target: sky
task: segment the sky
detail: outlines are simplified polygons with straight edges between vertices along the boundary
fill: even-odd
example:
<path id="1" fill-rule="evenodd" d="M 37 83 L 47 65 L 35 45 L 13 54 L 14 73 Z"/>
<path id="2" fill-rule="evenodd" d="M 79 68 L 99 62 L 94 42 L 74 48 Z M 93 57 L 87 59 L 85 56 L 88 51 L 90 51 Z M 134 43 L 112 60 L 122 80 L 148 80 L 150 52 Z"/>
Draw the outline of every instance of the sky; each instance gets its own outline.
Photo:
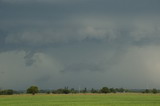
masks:
<path id="1" fill-rule="evenodd" d="M 160 88 L 160 9 L 160 0 L 0 0 L 0 89 L 25 89 L 32 85 L 35 85 L 42 89 L 54 89 L 66 87 L 78 89 L 79 87 L 84 88 L 100 88 L 104 86 L 117 88 L 124 87 L 122 88 L 133 89 Z"/>

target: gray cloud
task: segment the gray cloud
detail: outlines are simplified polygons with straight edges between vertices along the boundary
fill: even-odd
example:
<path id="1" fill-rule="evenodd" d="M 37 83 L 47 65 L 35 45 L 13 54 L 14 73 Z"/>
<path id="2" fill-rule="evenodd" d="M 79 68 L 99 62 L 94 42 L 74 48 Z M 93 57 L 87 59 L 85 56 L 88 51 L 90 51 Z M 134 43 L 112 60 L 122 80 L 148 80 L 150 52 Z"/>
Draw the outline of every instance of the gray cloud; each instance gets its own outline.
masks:
<path id="1" fill-rule="evenodd" d="M 146 81 L 149 81 L 153 87 L 158 87 L 158 79 L 159 67 L 158 65 L 160 40 L 160 18 L 159 13 L 160 9 L 159 4 L 159 0 L 101 0 L 24 0 L 0 0 L 0 77 L 1 83 L 0 81 L 1 88 L 10 88 L 23 89 L 33 84 L 38 85 L 43 88 L 50 88 L 55 87 L 55 88 L 67 86 L 76 87 L 80 85 L 84 87 L 95 87 L 97 88 L 103 86 L 117 87 L 138 88 L 145 88 Z M 20 78 L 17 76 L 24 76 Z"/>
<path id="2" fill-rule="evenodd" d="M 26 59 L 26 66 L 30 66 L 34 64 L 33 63 L 36 61 L 33 59 L 33 57 L 35 53 L 32 51 L 28 51 L 30 52 L 27 52 L 25 56 L 24 57 L 25 61 Z"/>
<path id="3" fill-rule="evenodd" d="M 80 63 L 76 64 L 72 64 L 68 66 L 63 70 L 60 72 L 72 71 L 73 72 L 78 71 L 76 72 L 87 71 L 104 71 L 104 68 L 103 70 L 102 66 L 94 64 Z"/>
<path id="4" fill-rule="evenodd" d="M 66 27 L 68 28 L 62 26 L 58 29 L 54 26 L 50 26 L 46 28 L 32 29 L 23 30 L 14 32 L 10 32 L 10 33 L 4 40 L 6 44 L 22 44 L 30 46 L 46 45 L 59 44 L 67 44 L 71 42 L 95 41 L 109 42 L 122 43 L 140 43 L 151 42 L 156 43 L 159 41 L 160 27 L 160 23 L 155 23 L 159 20 L 152 21 L 148 20 L 144 21 L 140 19 L 139 20 L 137 19 L 132 22 L 126 23 L 113 22 L 115 21 L 113 20 L 103 20 L 99 21 L 96 19 L 92 20 L 87 19 L 79 21 L 82 22 L 75 25 L 69 24 L 65 25 L 70 27 Z M 159 40 L 156 42 L 154 40 Z M 73 22 L 70 23 L 74 23 L 74 20 Z M 126 19 L 126 20 L 130 21 L 127 19 Z M 86 23 L 84 22 L 87 21 Z"/>

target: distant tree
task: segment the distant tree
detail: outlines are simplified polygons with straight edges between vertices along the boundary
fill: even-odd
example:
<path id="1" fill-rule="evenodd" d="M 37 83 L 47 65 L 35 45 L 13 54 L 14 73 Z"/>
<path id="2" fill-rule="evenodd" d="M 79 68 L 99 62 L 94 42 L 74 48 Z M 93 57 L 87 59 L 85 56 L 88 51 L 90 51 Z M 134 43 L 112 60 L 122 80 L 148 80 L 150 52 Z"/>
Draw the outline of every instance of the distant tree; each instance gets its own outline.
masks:
<path id="1" fill-rule="evenodd" d="M 120 88 L 119 91 L 120 92 L 125 92 L 125 89 L 124 88 Z"/>
<path id="2" fill-rule="evenodd" d="M 50 94 L 52 92 L 48 91 L 47 90 L 46 94 Z"/>
<path id="3" fill-rule="evenodd" d="M 55 94 L 67 94 L 72 93 L 71 90 L 68 89 L 68 87 L 63 88 L 65 89 L 60 88 L 62 89 L 53 90 L 52 93 Z M 75 92 L 74 90 L 73 92 Z"/>
<path id="4" fill-rule="evenodd" d="M 112 93 L 116 93 L 116 90 L 114 88 L 110 88 L 110 92 Z"/>
<path id="5" fill-rule="evenodd" d="M 52 93 L 55 94 L 56 94 L 56 90 L 52 90 Z"/>
<path id="6" fill-rule="evenodd" d="M 105 87 L 104 87 L 99 91 L 102 93 L 110 93 L 110 92 L 109 88 Z"/>
<path id="7" fill-rule="evenodd" d="M 82 90 L 82 93 L 87 93 L 87 88 L 84 88 L 84 90 Z"/>
<path id="8" fill-rule="evenodd" d="M 99 93 L 99 91 L 95 89 L 92 88 L 91 91 L 91 93 Z"/>
<path id="9" fill-rule="evenodd" d="M 11 95 L 15 92 L 11 89 L 8 89 L 4 90 L 0 90 L 0 95 Z"/>
<path id="10" fill-rule="evenodd" d="M 34 95 L 39 92 L 38 87 L 36 86 L 32 86 L 27 89 L 27 93 L 32 93 L 30 94 Z"/>
<path id="11" fill-rule="evenodd" d="M 125 92 L 129 92 L 129 90 L 127 89 L 125 89 Z"/>
<path id="12" fill-rule="evenodd" d="M 127 90 L 123 88 L 116 88 L 115 91 L 118 92 L 122 92 L 120 93 L 125 92 L 127 91 Z"/>
<path id="13" fill-rule="evenodd" d="M 70 93 L 70 89 L 69 91 L 68 87 L 65 87 L 65 89 L 63 89 L 63 94 L 69 94 Z"/>
<path id="14" fill-rule="evenodd" d="M 153 90 L 152 88 L 152 93 L 156 94 L 157 92 L 158 94 L 158 90 L 154 88 Z"/>
<path id="15" fill-rule="evenodd" d="M 11 95 L 15 92 L 11 89 L 7 89 L 9 90 L 6 90 L 7 94 L 7 95 Z"/>
<path id="16" fill-rule="evenodd" d="M 77 91 L 73 88 L 71 88 L 70 91 L 70 93 L 77 93 L 79 91 Z"/>
<path id="17" fill-rule="evenodd" d="M 147 89 L 143 92 L 145 93 L 149 93 L 152 92 L 148 89 Z"/>
<path id="18" fill-rule="evenodd" d="M 54 90 L 55 94 L 62 94 L 63 93 L 63 89 L 56 89 L 58 90 Z M 53 92 L 52 91 L 52 93 L 53 93 Z"/>

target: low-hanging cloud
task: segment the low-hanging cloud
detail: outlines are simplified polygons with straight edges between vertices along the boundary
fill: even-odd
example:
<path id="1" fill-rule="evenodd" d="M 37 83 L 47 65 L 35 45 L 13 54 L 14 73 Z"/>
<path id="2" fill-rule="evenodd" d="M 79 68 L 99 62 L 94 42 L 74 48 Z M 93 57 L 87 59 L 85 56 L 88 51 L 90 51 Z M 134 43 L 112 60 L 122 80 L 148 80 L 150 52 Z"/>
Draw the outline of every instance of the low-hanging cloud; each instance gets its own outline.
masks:
<path id="1" fill-rule="evenodd" d="M 146 88 L 146 81 L 153 87 L 158 88 L 160 87 L 158 83 L 159 78 L 157 73 L 159 73 L 159 61 L 160 31 L 159 0 L 123 0 L 119 1 L 115 0 L 67 0 L 69 1 L 60 0 L 0 0 L 1 13 L 0 22 L 0 84 L 0 88 L 7 88 L 24 89 L 31 85 L 37 85 L 43 88 L 57 88 L 66 86 L 73 87 L 81 86 L 91 88 L 93 87 L 98 88 L 104 86 L 115 87 L 138 88 Z"/>
<path id="2" fill-rule="evenodd" d="M 101 25 L 102 21 L 96 22 L 94 25 L 94 21 L 91 25 L 89 20 L 88 19 L 88 23 L 82 23 L 76 24 L 76 27 L 69 24 L 67 28 L 62 26 L 58 29 L 54 27 L 56 26 L 51 26 L 47 28 L 42 28 L 33 30 L 33 29 L 24 30 L 16 32 L 10 32 L 10 33 L 5 39 L 5 43 L 8 44 L 19 44 L 23 43 L 24 44 L 33 46 L 40 45 L 59 44 L 66 44 L 72 42 L 81 42 L 86 40 L 90 40 L 90 41 L 94 40 L 106 42 L 112 42 L 123 39 L 127 39 L 126 40 L 125 42 L 129 41 L 132 43 L 136 42 L 140 42 L 144 40 L 154 41 L 155 39 L 159 39 L 160 31 L 160 23 L 155 22 L 159 20 L 154 21 L 146 20 L 147 21 L 136 20 L 132 22 L 125 24 L 127 23 L 120 24 L 122 23 L 115 23 L 113 20 L 109 22 L 108 20 L 103 20 L 104 24 L 106 25 Z M 98 23 L 99 25 L 96 24 Z"/>

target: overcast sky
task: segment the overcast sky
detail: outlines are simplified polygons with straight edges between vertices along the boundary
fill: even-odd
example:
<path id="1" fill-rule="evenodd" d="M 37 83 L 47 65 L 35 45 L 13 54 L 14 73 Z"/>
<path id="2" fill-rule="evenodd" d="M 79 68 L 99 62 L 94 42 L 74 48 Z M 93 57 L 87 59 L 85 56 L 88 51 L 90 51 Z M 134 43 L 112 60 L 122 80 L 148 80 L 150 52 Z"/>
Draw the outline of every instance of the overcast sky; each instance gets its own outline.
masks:
<path id="1" fill-rule="evenodd" d="M 139 88 L 160 88 L 160 5 L 160 0 L 0 0 L 0 88 L 3 89 L 9 88 L 14 89 L 25 89 L 32 85 L 36 85 L 42 89 L 55 89 L 67 86 L 71 88 L 73 87 L 78 90 L 78 86 L 90 88 L 100 88 L 104 86 L 110 87 Z"/>

